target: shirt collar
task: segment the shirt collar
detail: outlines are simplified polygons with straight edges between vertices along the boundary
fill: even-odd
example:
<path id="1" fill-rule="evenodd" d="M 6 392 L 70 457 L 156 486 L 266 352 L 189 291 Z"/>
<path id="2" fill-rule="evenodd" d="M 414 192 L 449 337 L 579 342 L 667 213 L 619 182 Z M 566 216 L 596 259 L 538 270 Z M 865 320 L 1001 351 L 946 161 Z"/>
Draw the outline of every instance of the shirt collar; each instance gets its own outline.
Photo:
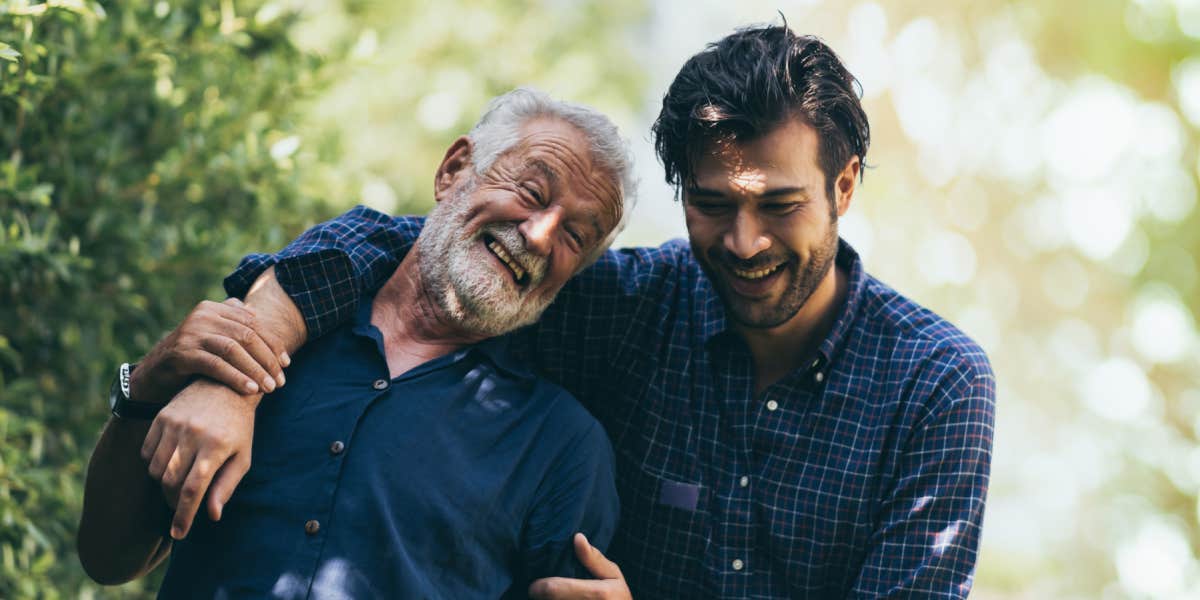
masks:
<path id="1" fill-rule="evenodd" d="M 867 279 L 860 257 L 850 244 L 840 238 L 835 262 L 837 267 L 848 273 L 847 295 L 843 304 L 838 310 L 838 315 L 829 333 L 817 348 L 818 360 L 823 364 L 828 364 L 849 334 L 863 297 Z M 702 319 L 701 336 L 699 341 L 704 344 L 714 343 L 734 333 L 729 327 L 725 308 L 706 274 L 701 278 L 700 289 L 703 297 L 698 306 Z"/>
<path id="2" fill-rule="evenodd" d="M 535 378 L 534 372 L 510 351 L 510 333 L 484 340 L 456 351 L 451 355 L 454 362 L 462 359 L 472 352 L 477 352 L 484 358 L 498 368 L 513 376 L 524 379 Z M 375 293 L 363 296 L 352 324 L 352 332 L 375 340 L 379 353 L 386 356 L 382 334 L 371 322 L 372 311 Z"/>

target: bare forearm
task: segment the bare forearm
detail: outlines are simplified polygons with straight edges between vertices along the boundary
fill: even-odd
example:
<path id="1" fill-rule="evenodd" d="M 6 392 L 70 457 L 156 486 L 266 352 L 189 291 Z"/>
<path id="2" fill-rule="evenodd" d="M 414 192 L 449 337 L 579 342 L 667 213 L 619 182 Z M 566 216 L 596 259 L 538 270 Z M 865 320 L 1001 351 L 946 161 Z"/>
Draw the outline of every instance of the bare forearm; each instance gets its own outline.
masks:
<path id="1" fill-rule="evenodd" d="M 117 584 L 137 578 L 151 570 L 170 552 L 170 540 L 163 535 L 172 515 L 158 484 L 148 476 L 146 462 L 140 457 L 140 449 L 150 425 L 149 421 L 126 420 L 113 417 L 107 423 L 90 461 L 85 486 L 83 509 L 77 540 L 79 556 L 85 571 L 96 581 L 105 584 Z"/>
<path id="2" fill-rule="evenodd" d="M 259 331 L 272 336 L 281 344 L 288 353 L 293 353 L 301 347 L 307 339 L 307 328 L 302 314 L 292 300 L 279 284 L 271 267 L 258 278 L 245 297 L 245 304 L 255 311 Z"/>

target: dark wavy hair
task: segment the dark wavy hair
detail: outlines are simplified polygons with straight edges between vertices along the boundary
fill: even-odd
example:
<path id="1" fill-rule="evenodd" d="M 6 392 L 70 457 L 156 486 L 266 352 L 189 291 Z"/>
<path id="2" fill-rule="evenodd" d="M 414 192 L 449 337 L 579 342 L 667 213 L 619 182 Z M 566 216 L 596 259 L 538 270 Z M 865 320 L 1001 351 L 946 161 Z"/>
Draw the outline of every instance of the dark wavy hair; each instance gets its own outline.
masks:
<path id="1" fill-rule="evenodd" d="M 652 128 L 656 151 L 665 169 L 665 180 L 676 188 L 677 198 L 681 187 L 694 184 L 693 155 L 709 143 L 746 141 L 767 133 L 787 119 L 799 117 L 817 130 L 819 142 L 819 165 L 826 178 L 826 194 L 831 197 L 836 177 L 853 155 L 864 161 L 870 140 L 869 123 L 860 101 L 861 86 L 830 47 L 816 37 L 797 35 L 784 24 L 744 28 L 708 46 L 685 63 L 664 96 L 660 113 Z"/>

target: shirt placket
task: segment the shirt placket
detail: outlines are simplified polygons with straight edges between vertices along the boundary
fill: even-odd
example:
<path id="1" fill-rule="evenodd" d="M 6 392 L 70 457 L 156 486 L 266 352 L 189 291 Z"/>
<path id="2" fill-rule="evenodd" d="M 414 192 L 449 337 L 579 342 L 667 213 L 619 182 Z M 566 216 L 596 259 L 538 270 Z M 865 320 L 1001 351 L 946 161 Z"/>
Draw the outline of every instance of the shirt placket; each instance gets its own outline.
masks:
<path id="1" fill-rule="evenodd" d="M 754 472 L 748 457 L 749 440 L 747 436 L 754 411 L 753 368 L 748 355 L 736 348 L 725 348 L 714 355 L 714 364 L 721 365 L 714 373 L 723 373 L 718 378 L 717 400 L 721 417 L 717 437 L 720 441 L 719 463 L 712 469 L 711 480 L 720 483 L 715 486 L 716 503 L 713 524 L 718 536 L 707 558 L 709 572 L 714 576 L 719 597 L 734 598 L 746 597 L 752 587 L 756 562 L 753 555 L 755 524 L 753 509 Z"/>
<path id="2" fill-rule="evenodd" d="M 315 468 L 322 472 L 319 489 L 312 490 L 312 509 L 302 525 L 306 538 L 306 549 L 312 557 L 308 589 L 311 597 L 313 579 L 326 551 L 330 549 L 329 543 L 330 537 L 336 537 L 337 529 L 355 516 L 336 513 L 337 495 L 340 489 L 341 477 L 354 441 L 354 433 L 360 419 L 371 404 L 387 397 L 391 392 L 392 383 L 383 376 L 375 378 L 365 378 L 361 384 L 361 394 L 357 394 L 354 400 L 337 412 L 338 418 L 329 421 L 329 427 L 321 431 L 327 443 L 321 444 L 313 457 Z"/>

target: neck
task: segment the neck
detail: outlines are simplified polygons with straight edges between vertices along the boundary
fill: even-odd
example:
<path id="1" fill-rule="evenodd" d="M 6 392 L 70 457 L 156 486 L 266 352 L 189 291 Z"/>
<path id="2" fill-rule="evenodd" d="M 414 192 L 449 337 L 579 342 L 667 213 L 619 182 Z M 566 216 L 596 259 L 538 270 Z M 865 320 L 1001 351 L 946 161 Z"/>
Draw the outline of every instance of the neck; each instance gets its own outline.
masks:
<path id="1" fill-rule="evenodd" d="M 377 294 L 372 307 L 371 323 L 382 332 L 389 371 L 393 378 L 423 363 L 482 340 L 481 336 L 462 330 L 460 326 L 448 317 L 437 303 L 418 267 L 419 246 L 414 246 Z"/>
<path id="2" fill-rule="evenodd" d="M 743 338 L 749 349 L 755 363 L 755 391 L 760 393 L 795 369 L 811 363 L 822 340 L 827 336 L 835 321 L 839 309 L 845 300 L 848 284 L 848 275 L 839 269 L 835 264 L 799 310 L 791 319 L 773 328 L 750 328 L 735 324 L 734 330 Z"/>

